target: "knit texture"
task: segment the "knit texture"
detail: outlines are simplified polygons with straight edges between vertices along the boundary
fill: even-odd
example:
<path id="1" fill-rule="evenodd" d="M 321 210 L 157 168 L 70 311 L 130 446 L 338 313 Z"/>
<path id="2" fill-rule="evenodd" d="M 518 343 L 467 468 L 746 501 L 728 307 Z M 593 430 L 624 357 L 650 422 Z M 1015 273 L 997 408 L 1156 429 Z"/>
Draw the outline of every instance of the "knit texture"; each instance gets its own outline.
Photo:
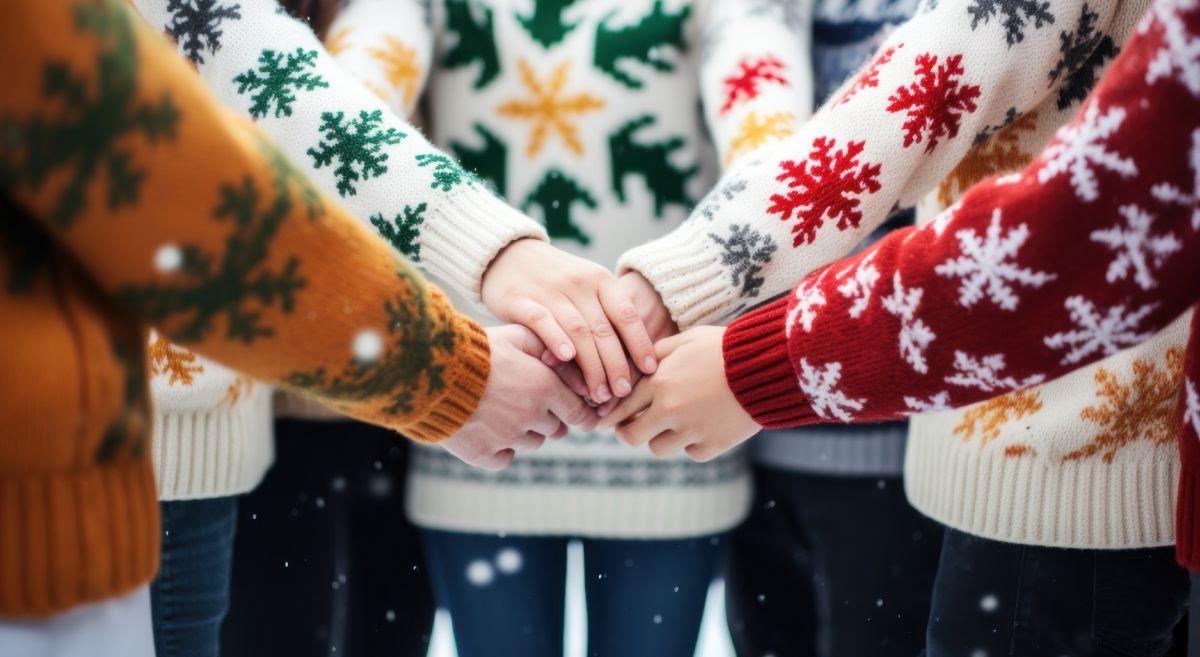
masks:
<path id="1" fill-rule="evenodd" d="M 710 127 L 723 154 L 750 148 L 741 126 L 752 119 L 754 101 L 763 100 L 788 109 L 789 118 L 776 124 L 791 131 L 808 114 L 812 97 L 806 17 L 785 2 L 730 0 L 717 3 L 686 0 L 596 0 L 588 2 L 514 2 L 507 0 L 440 0 L 432 4 L 429 24 L 420 19 L 416 1 L 352 0 L 330 30 L 339 63 L 364 84 L 395 102 L 424 77 L 403 77 L 400 86 L 375 53 L 405 53 L 406 70 L 428 76 L 424 94 L 432 142 L 452 153 L 510 202 L 542 221 L 556 246 L 611 267 L 621 252 L 676 228 L 716 178 L 717 162 L 705 131 Z M 413 458 L 408 502 L 412 518 L 423 526 L 460 531 L 559 534 L 628 538 L 671 538 L 702 535 L 729 529 L 743 518 L 751 500 L 746 455 L 739 453 L 712 463 L 698 464 L 681 457 L 660 463 L 647 449 L 631 450 L 612 435 L 572 433 L 532 454 L 521 454 L 507 471 L 495 475 L 461 467 L 443 454 L 422 450 Z M 707 239 L 734 252 L 750 248 L 737 233 L 715 233 Z"/>
<path id="2" fill-rule="evenodd" d="M 6 91 L 0 99 L 7 135 L 0 143 L 0 180 L 5 218 L 0 263 L 5 285 L 0 301 L 1 373 L 16 382 L 0 399 L 7 437 L 0 451 L 0 615 L 46 614 L 129 591 L 152 578 L 159 552 L 158 517 L 149 447 L 145 334 L 138 321 L 148 321 L 169 339 L 258 379 L 302 389 L 351 414 L 429 442 L 448 437 L 471 416 L 485 385 L 490 364 L 486 336 L 475 323 L 453 311 L 439 293 L 338 206 L 321 196 L 280 152 L 248 125 L 226 113 L 198 82 L 186 62 L 119 0 L 80 0 L 49 3 L 25 0 L 8 4 L 0 31 L 0 61 L 4 62 Z"/>
<path id="3" fill-rule="evenodd" d="M 820 420 L 850 422 L 888 419 L 991 399 L 964 412 L 937 459 L 911 445 L 906 476 L 912 501 L 960 500 L 932 510 L 940 521 L 981 535 L 1027 543 L 1081 547 L 1132 547 L 1170 543 L 1181 376 L 1188 317 L 1180 317 L 1200 296 L 1195 256 L 1200 252 L 1200 225 L 1193 188 L 1200 168 L 1200 89 L 1192 90 L 1187 67 L 1176 64 L 1200 31 L 1200 12 L 1193 2 L 1160 1 L 1079 116 L 1022 172 L 980 183 L 925 228 L 894 234 L 864 253 L 813 273 L 788 297 L 738 320 L 726 335 L 727 375 L 741 402 L 760 422 L 790 425 Z M 1022 390 L 1146 341 L 1124 370 L 1109 361 L 1095 369 L 1091 387 L 1078 379 Z M 1095 391 L 1092 404 L 1070 419 L 1072 393 L 1058 385 Z M 1005 424 L 1022 428 L 1022 441 L 997 441 Z M 765 373 L 742 353 L 787 366 Z M 841 293 L 846 280 L 862 282 L 851 296 Z M 1013 323 L 1017 312 L 1039 321 Z M 1029 221 L 1053 216 L 1067 221 Z"/>

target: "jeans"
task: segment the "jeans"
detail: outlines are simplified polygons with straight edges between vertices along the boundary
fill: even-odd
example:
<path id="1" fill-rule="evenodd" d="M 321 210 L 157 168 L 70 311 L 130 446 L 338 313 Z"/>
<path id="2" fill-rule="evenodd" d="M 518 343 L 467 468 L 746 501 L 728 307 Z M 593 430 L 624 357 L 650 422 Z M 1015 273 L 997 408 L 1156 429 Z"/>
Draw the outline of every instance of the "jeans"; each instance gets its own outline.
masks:
<path id="1" fill-rule="evenodd" d="M 326 422 L 283 420 L 276 422 L 277 462 L 260 487 L 240 500 L 230 613 L 222 629 L 222 657 L 425 657 L 435 609 L 425 568 L 420 537 L 404 516 L 404 497 L 408 447 L 404 438 L 390 430 L 350 421 Z"/>
<path id="2" fill-rule="evenodd" d="M 1172 547 L 1125 550 L 1087 550 L 1038 547 L 999 542 L 947 529 L 934 594 L 927 644 L 929 657 L 958 657 L 975 655 L 1029 657 L 1160 657 L 1170 650 L 1175 630 L 1187 611 L 1189 588 L 1188 573 L 1176 564 Z"/>
<path id="3" fill-rule="evenodd" d="M 520 537 L 424 531 L 430 567 L 440 605 L 450 612 L 459 657 L 563 657 L 567 545 L 570 539 L 555 537 Z M 587 657 L 693 657 L 708 590 L 724 546 L 720 536 L 693 539 L 648 541 L 583 539 L 588 636 Z"/>
<path id="4" fill-rule="evenodd" d="M 726 575 L 726 611 L 733 642 L 740 657 L 811 655 L 822 657 L 914 657 L 922 650 L 941 541 L 941 528 L 908 506 L 899 478 L 829 476 L 758 467 L 756 471 L 756 501 L 748 521 L 732 535 Z"/>
<path id="5" fill-rule="evenodd" d="M 228 608 L 231 562 L 236 523 L 237 497 L 221 497 L 208 499 L 161 502 L 163 539 L 160 570 L 151 587 L 151 606 L 155 650 L 158 657 L 218 657 L 220 627 Z"/>

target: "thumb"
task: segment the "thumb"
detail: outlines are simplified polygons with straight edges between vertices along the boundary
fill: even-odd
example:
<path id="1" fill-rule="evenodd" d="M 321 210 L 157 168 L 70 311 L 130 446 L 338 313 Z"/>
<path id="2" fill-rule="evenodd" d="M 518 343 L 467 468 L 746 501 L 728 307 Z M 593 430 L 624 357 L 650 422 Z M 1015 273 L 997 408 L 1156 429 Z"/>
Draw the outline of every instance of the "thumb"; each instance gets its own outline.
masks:
<path id="1" fill-rule="evenodd" d="M 547 350 L 544 344 L 533 331 L 519 324 L 512 324 L 501 328 L 508 334 L 508 338 L 511 344 L 524 353 L 540 361 L 542 356 Z"/>
<path id="2" fill-rule="evenodd" d="M 547 410 L 563 422 L 571 426 L 579 427 L 584 430 L 591 430 L 600 419 L 595 413 L 579 395 L 575 393 L 555 374 L 548 368 L 546 374 L 552 379 L 549 383 L 549 394 L 546 400 Z"/>

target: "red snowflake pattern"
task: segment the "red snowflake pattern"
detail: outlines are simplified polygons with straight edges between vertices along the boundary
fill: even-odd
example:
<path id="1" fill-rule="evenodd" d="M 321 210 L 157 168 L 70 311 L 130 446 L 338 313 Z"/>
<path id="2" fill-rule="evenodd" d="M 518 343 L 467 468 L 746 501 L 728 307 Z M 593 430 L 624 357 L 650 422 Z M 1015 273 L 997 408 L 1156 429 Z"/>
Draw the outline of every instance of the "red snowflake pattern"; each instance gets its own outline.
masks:
<path id="1" fill-rule="evenodd" d="M 974 112 L 981 91 L 978 85 L 961 84 L 960 76 L 964 73 L 961 55 L 948 56 L 940 66 L 937 55 L 926 53 L 916 57 L 916 81 L 909 85 L 899 87 L 889 98 L 888 112 L 907 112 L 908 119 L 903 125 L 905 147 L 925 141 L 926 145 L 925 152 L 931 152 L 942 137 L 953 138 L 958 134 L 961 112 Z"/>
<path id="2" fill-rule="evenodd" d="M 726 78 L 724 82 L 726 94 L 726 99 L 720 114 L 725 114 L 741 100 L 748 100 L 756 98 L 760 92 L 759 84 L 768 82 L 783 85 L 789 84 L 785 75 L 785 64 L 772 55 L 768 55 L 757 59 L 745 58 L 739 63 L 739 72 Z"/>
<path id="3" fill-rule="evenodd" d="M 837 104 L 843 104 L 847 102 L 861 90 L 878 87 L 878 81 L 880 69 L 891 61 L 897 50 L 903 48 L 904 44 L 900 43 L 895 46 L 891 46 L 886 49 L 873 61 L 863 71 L 837 101 Z"/>
<path id="4" fill-rule="evenodd" d="M 781 182 L 787 182 L 790 189 L 786 195 L 774 194 L 770 198 L 773 204 L 766 210 L 772 214 L 780 214 L 781 221 L 791 221 L 794 213 L 798 223 L 791 229 L 795 234 L 793 246 L 798 247 L 803 243 L 812 243 L 826 219 L 836 219 L 839 231 L 858 227 L 863 216 L 859 208 L 862 194 L 880 190 L 878 179 L 881 169 L 881 164 L 858 161 L 866 142 L 849 142 L 842 150 L 835 150 L 837 143 L 835 139 L 820 136 L 814 140 L 812 149 L 805 162 L 784 161 L 779 164 L 783 172 L 776 179 Z"/>

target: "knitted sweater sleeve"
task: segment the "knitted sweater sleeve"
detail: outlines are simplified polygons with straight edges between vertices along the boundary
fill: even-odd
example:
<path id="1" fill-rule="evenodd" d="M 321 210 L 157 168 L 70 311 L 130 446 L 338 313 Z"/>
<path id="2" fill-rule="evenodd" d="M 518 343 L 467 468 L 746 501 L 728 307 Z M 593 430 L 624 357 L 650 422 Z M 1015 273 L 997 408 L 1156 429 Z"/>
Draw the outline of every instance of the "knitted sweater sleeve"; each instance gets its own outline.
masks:
<path id="1" fill-rule="evenodd" d="M 467 298 L 479 302 L 482 276 L 497 253 L 514 240 L 527 237 L 547 239 L 542 226 L 503 203 L 452 158 L 436 149 L 408 122 L 392 113 L 387 104 L 337 64 L 307 25 L 285 14 L 273 0 L 246 0 L 199 3 L 188 0 L 135 0 L 134 4 L 152 25 L 166 30 L 222 102 L 254 119 L 326 194 L 336 195 L 352 214 L 372 226 L 400 252 Z"/>
<path id="2" fill-rule="evenodd" d="M 725 167 L 768 143 L 792 136 L 799 125 L 811 115 L 814 95 L 811 54 L 811 1 L 765 2 L 761 0 L 715 0 L 707 5 L 703 18 L 700 69 L 701 92 L 705 118 Z"/>
<path id="3" fill-rule="evenodd" d="M 6 63 L 6 91 L 0 98 L 6 138 L 0 148 L 0 189 L 26 207 L 101 290 L 174 341 L 256 378 L 301 389 L 354 416 L 395 429 L 417 440 L 436 441 L 454 434 L 474 411 L 489 373 L 489 349 L 483 329 L 453 309 L 440 292 L 333 200 L 323 197 L 297 168 L 252 125 L 222 108 L 170 46 L 121 0 L 21 1 L 6 7 L 6 20 L 0 23 L 0 60 Z"/>
<path id="4" fill-rule="evenodd" d="M 1200 298 L 1200 79 L 1194 75 L 1200 36 L 1200 8 L 1189 0 L 1160 0 L 1075 121 L 1062 129 L 1044 152 L 1020 173 L 981 183 L 926 227 L 895 232 L 870 250 L 812 273 L 788 296 L 741 317 L 727 330 L 724 347 L 728 382 L 745 408 L 764 426 L 779 427 L 824 421 L 865 422 L 966 405 L 1048 380 L 1152 337 Z"/>
<path id="5" fill-rule="evenodd" d="M 765 147 L 732 167 L 684 225 L 663 237 L 627 252 L 618 263 L 621 270 L 638 270 L 656 287 L 680 327 L 726 321 L 741 311 L 786 290 L 811 270 L 845 255 L 899 207 L 911 206 L 950 172 L 981 134 L 985 135 L 1039 104 L 1065 85 L 1084 85 L 1073 72 L 1096 65 L 1085 60 L 1092 50 L 1066 47 L 1078 40 L 1070 35 L 1086 30 L 1091 47 L 1111 22 L 1119 3 L 1115 0 L 1063 0 L 1014 10 L 1013 19 L 973 8 L 979 3 L 942 2 L 907 21 L 893 32 L 872 61 L 790 138 Z"/>
<path id="6" fill-rule="evenodd" d="M 394 114 L 401 117 L 411 117 L 427 80 L 433 53 L 434 42 L 428 0 L 350 0 L 340 11 L 331 26 L 325 44 L 328 51 L 347 72 L 383 100 Z"/>

